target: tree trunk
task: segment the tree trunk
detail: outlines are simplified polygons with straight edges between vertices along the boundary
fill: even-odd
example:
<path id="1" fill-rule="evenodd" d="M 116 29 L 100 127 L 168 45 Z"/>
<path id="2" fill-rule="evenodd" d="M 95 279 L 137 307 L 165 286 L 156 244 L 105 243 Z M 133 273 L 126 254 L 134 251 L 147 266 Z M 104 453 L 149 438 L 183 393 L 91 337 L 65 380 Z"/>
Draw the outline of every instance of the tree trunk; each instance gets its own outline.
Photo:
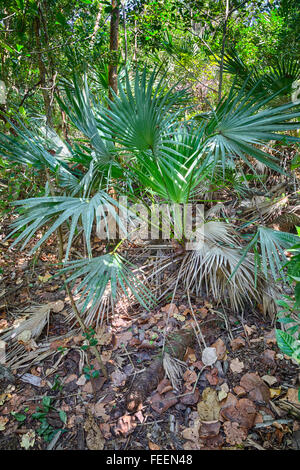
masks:
<path id="1" fill-rule="evenodd" d="M 47 77 L 46 68 L 42 56 L 41 28 L 40 16 L 36 16 L 34 19 L 34 28 L 36 43 L 38 63 L 40 78 L 41 88 L 44 102 L 46 117 L 46 123 L 51 127 L 53 126 L 52 117 L 51 103 L 51 99 L 50 94 L 47 88 L 46 75 Z"/>
<path id="2" fill-rule="evenodd" d="M 226 6 L 224 22 L 223 31 L 222 45 L 221 56 L 220 70 L 219 77 L 218 98 L 219 102 L 221 100 L 222 94 L 223 74 L 223 70 L 224 58 L 226 41 L 227 31 L 227 24 L 229 17 L 229 0 L 226 0 Z"/>
<path id="3" fill-rule="evenodd" d="M 117 77 L 118 46 L 119 26 L 119 16 L 120 18 L 119 1 L 117 0 L 112 0 L 111 4 L 112 8 L 110 26 L 110 52 L 109 75 L 109 99 L 113 100 L 112 89 L 116 94 L 118 90 Z"/>

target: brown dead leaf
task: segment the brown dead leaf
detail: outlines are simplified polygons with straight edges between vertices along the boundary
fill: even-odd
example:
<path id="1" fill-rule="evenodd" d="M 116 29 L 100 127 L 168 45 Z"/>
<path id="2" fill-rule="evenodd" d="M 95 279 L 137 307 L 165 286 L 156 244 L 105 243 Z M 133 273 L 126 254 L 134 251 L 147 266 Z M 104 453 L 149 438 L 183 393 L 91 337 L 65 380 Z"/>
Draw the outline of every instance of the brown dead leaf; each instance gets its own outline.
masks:
<path id="1" fill-rule="evenodd" d="M 105 345 L 106 346 L 110 345 L 112 341 L 112 332 L 108 331 L 107 332 L 105 327 L 99 327 L 96 331 L 95 339 L 97 339 L 98 343 L 98 345 L 103 346 Z"/>
<path id="2" fill-rule="evenodd" d="M 197 408 L 198 413 L 201 421 L 214 421 L 219 419 L 220 408 L 220 404 L 218 398 L 216 390 L 209 387 L 204 389 L 202 396 L 202 400 L 198 403 Z"/>
<path id="3" fill-rule="evenodd" d="M 253 426 L 255 419 L 257 410 L 253 402 L 247 398 L 243 398 L 238 400 L 236 404 L 222 408 L 221 413 L 222 418 L 228 421 L 236 422 L 240 424 L 243 428 L 249 429 Z"/>
<path id="4" fill-rule="evenodd" d="M 187 347 L 187 349 L 185 353 L 184 358 L 183 360 L 188 363 L 194 363 L 196 361 L 196 357 L 194 349 Z"/>
<path id="5" fill-rule="evenodd" d="M 118 419 L 117 425 L 115 429 L 115 434 L 118 435 L 122 434 L 122 435 L 126 436 L 132 433 L 138 424 L 135 421 L 135 416 L 131 416 L 126 414 L 124 415 Z"/>
<path id="6" fill-rule="evenodd" d="M 119 386 L 126 381 L 127 377 L 126 374 L 125 374 L 118 369 L 116 369 L 111 375 L 112 384 L 115 386 Z"/>
<path id="7" fill-rule="evenodd" d="M 167 392 L 163 397 L 158 393 L 157 393 L 151 397 L 151 401 L 150 401 L 152 409 L 158 413 L 160 414 L 164 413 L 167 409 L 175 405 L 178 401 L 178 399 L 173 392 Z"/>
<path id="8" fill-rule="evenodd" d="M 108 423 L 101 423 L 100 422 L 99 427 L 102 433 L 104 438 L 107 440 L 109 440 L 112 436 L 111 432 L 110 431 L 110 424 Z"/>
<path id="9" fill-rule="evenodd" d="M 127 345 L 131 339 L 132 339 L 133 335 L 131 331 L 124 331 L 126 332 L 116 335 L 116 341 L 115 345 L 113 349 L 117 349 L 121 347 L 127 347 Z"/>
<path id="10" fill-rule="evenodd" d="M 206 376 L 205 376 L 208 381 L 210 385 L 214 386 L 218 385 L 219 381 L 218 370 L 215 366 L 212 370 L 206 373 Z"/>
<path id="11" fill-rule="evenodd" d="M 149 449 L 152 450 L 161 450 L 161 447 L 158 445 L 149 440 L 148 443 Z"/>
<path id="12" fill-rule="evenodd" d="M 232 351 L 236 351 L 244 347 L 245 347 L 246 343 L 244 339 L 240 337 L 236 337 L 238 338 L 233 339 L 230 344 Z"/>
<path id="13" fill-rule="evenodd" d="M 188 390 L 184 388 L 183 393 L 184 394 L 181 398 L 180 396 L 180 402 L 186 405 L 188 405 L 190 406 L 195 404 L 198 403 L 200 397 L 200 393 L 198 388 L 197 387 L 193 393 L 191 393 L 191 390 Z"/>
<path id="14" fill-rule="evenodd" d="M 218 340 L 211 345 L 212 348 L 213 346 L 216 350 L 218 360 L 223 360 L 226 354 L 226 346 L 224 342 L 220 337 Z"/>
<path id="15" fill-rule="evenodd" d="M 271 331 L 267 332 L 264 336 L 264 341 L 269 345 L 274 344 L 276 345 L 277 343 L 275 329 L 274 327 Z"/>
<path id="16" fill-rule="evenodd" d="M 141 410 L 137 411 L 134 415 L 139 421 L 142 424 L 145 420 L 145 418 Z"/>
<path id="17" fill-rule="evenodd" d="M 293 388 L 289 388 L 286 395 L 285 395 L 284 399 L 288 400 L 290 403 L 294 403 L 299 405 L 300 403 L 298 399 L 298 389 Z"/>
<path id="18" fill-rule="evenodd" d="M 207 317 L 208 313 L 208 309 L 204 307 L 201 308 L 197 310 L 197 314 L 199 315 L 202 320 L 203 320 Z"/>
<path id="19" fill-rule="evenodd" d="M 246 429 L 241 426 L 237 422 L 226 421 L 223 425 L 224 430 L 226 437 L 226 442 L 232 445 L 237 445 L 242 443 L 247 437 L 247 429 Z"/>
<path id="20" fill-rule="evenodd" d="M 244 368 L 244 363 L 237 358 L 234 358 L 230 363 L 230 368 L 233 373 L 241 373 Z"/>
<path id="21" fill-rule="evenodd" d="M 196 372 L 189 369 L 187 369 L 184 374 L 183 376 L 184 382 L 185 380 L 185 385 L 187 389 L 193 388 L 192 385 L 193 384 L 196 382 L 197 378 L 197 374 Z"/>
<path id="22" fill-rule="evenodd" d="M 239 386 L 235 386 L 233 390 L 234 392 L 239 398 L 244 396 L 248 393 L 246 391 L 243 387 Z"/>
<path id="23" fill-rule="evenodd" d="M 270 398 L 270 394 L 268 386 L 262 380 L 257 373 L 247 373 L 242 377 L 240 381 L 240 385 L 247 391 L 251 399 L 260 402 L 269 402 Z"/>
<path id="24" fill-rule="evenodd" d="M 162 395 L 163 394 L 171 390 L 173 390 L 173 387 L 169 379 L 165 378 L 158 384 L 157 388 L 157 392 Z"/>
<path id="25" fill-rule="evenodd" d="M 84 424 L 84 428 L 86 433 L 86 443 L 89 450 L 103 450 L 105 442 L 101 431 L 98 425 L 89 410 L 89 415 L 87 419 Z"/>
<path id="26" fill-rule="evenodd" d="M 0 431 L 4 431 L 5 429 L 5 427 L 7 423 L 10 420 L 6 417 L 2 416 L 0 416 Z"/>
<path id="27" fill-rule="evenodd" d="M 215 436 L 219 434 L 220 429 L 221 425 L 220 421 L 215 420 L 215 421 L 201 423 L 201 425 L 199 431 L 199 436 L 202 440 L 203 439 Z"/>
<path id="28" fill-rule="evenodd" d="M 171 303 L 161 308 L 161 311 L 167 314 L 174 315 L 174 314 L 178 315 L 179 313 L 179 311 L 177 307 L 174 303 Z"/>
<path id="29" fill-rule="evenodd" d="M 256 331 L 256 327 L 257 326 L 253 325 L 251 327 L 246 324 L 244 325 L 244 329 L 247 335 L 250 336 Z"/>
<path id="30" fill-rule="evenodd" d="M 196 419 L 191 427 L 187 428 L 182 431 L 182 437 L 187 440 L 197 443 L 199 440 L 199 431 L 201 424 L 199 417 L 198 419 Z"/>
<path id="31" fill-rule="evenodd" d="M 91 412 L 95 417 L 100 418 L 105 422 L 109 421 L 110 417 L 110 416 L 106 414 L 105 405 L 106 407 L 106 405 L 100 402 L 100 403 L 91 404 Z"/>
<path id="32" fill-rule="evenodd" d="M 263 377 L 262 375 L 262 380 L 267 383 L 270 387 L 274 385 L 277 381 L 277 378 L 274 376 L 268 375 L 264 375 Z"/>

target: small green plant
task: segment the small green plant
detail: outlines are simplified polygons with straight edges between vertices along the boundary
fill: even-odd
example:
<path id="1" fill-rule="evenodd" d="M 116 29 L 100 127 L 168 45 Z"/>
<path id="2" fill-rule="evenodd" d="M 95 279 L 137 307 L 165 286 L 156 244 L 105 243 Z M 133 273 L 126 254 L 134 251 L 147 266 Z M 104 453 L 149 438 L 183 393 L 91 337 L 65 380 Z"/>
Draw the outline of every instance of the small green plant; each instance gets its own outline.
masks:
<path id="1" fill-rule="evenodd" d="M 88 351 L 90 347 L 96 346 L 98 344 L 98 340 L 95 337 L 96 332 L 95 331 L 92 327 L 89 327 L 87 331 L 82 335 L 86 337 L 86 340 L 87 343 L 81 346 L 82 351 Z M 100 374 L 99 370 L 94 370 L 94 366 L 92 365 L 88 365 L 82 368 L 85 374 L 86 379 L 89 380 L 92 378 L 97 378 Z"/>
<path id="2" fill-rule="evenodd" d="M 52 402 L 53 398 L 48 396 L 44 396 L 42 402 L 42 407 L 37 407 L 36 412 L 31 416 L 40 422 L 40 426 L 37 431 L 37 434 L 42 437 L 46 442 L 50 442 L 58 431 L 65 432 L 67 431 L 64 429 L 55 429 L 48 421 L 49 416 L 48 416 L 50 412 L 55 411 L 59 413 L 59 417 L 63 424 L 66 424 L 67 417 L 65 412 L 62 410 L 57 410 L 53 405 L 52 407 Z"/>
<path id="3" fill-rule="evenodd" d="M 276 338 L 278 346 L 283 353 L 292 358 L 300 364 L 300 244 L 295 244 L 290 250 L 294 255 L 285 266 L 287 270 L 287 275 L 291 283 L 295 284 L 294 295 L 293 297 L 285 295 L 282 299 L 277 301 L 277 304 L 283 308 L 278 313 L 277 321 L 288 326 L 285 331 L 281 329 L 276 329 Z M 300 228 L 297 227 L 298 236 L 300 236 Z M 300 402 L 300 388 L 297 394 Z"/>

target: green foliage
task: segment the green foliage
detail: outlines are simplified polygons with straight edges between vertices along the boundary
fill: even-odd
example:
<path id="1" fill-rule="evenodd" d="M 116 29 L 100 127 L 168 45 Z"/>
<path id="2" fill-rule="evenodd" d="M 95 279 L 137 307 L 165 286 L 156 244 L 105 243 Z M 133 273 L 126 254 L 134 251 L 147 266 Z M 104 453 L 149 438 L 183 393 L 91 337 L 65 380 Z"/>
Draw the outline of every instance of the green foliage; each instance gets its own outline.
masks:
<path id="1" fill-rule="evenodd" d="M 62 432 L 67 432 L 67 430 L 62 428 L 56 429 L 48 422 L 48 416 L 51 411 L 59 412 L 59 417 L 63 424 L 66 424 L 67 418 L 66 413 L 62 410 L 57 410 L 52 404 L 53 398 L 48 396 L 44 396 L 42 400 L 41 406 L 36 408 L 36 412 L 31 416 L 40 422 L 40 426 L 37 430 L 37 434 L 42 437 L 46 442 L 50 442 L 53 438 L 57 432 L 61 431 Z"/>

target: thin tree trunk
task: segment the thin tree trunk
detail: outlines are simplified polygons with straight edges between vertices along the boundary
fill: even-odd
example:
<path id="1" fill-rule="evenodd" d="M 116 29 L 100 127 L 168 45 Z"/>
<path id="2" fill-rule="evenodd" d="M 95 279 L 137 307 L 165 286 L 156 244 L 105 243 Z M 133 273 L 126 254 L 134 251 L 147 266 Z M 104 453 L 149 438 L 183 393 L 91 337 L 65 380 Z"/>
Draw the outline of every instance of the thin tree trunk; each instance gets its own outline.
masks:
<path id="1" fill-rule="evenodd" d="M 113 100 L 112 89 L 116 94 L 118 90 L 117 77 L 118 44 L 119 28 L 119 16 L 120 18 L 119 1 L 117 0 L 112 0 L 111 4 L 112 8 L 110 26 L 110 53 L 109 76 L 109 99 Z"/>
<path id="2" fill-rule="evenodd" d="M 92 36 L 91 37 L 91 44 L 94 45 L 94 44 L 98 30 L 99 30 L 100 21 L 102 12 L 102 5 L 103 4 L 99 3 L 99 8 L 95 23 L 95 24 Z"/>
<path id="3" fill-rule="evenodd" d="M 46 123 L 52 128 L 52 120 L 51 99 L 50 94 L 47 89 L 46 84 L 46 75 L 47 77 L 46 68 L 42 56 L 41 28 L 40 16 L 36 16 L 34 19 L 34 29 L 36 42 L 38 63 L 40 77 L 41 87 L 44 102 L 46 117 Z"/>
<path id="4" fill-rule="evenodd" d="M 134 27 L 134 48 L 133 61 L 137 62 L 137 54 L 138 50 L 137 43 L 138 34 L 137 25 L 137 21 L 135 18 Z"/>
<path id="5" fill-rule="evenodd" d="M 221 53 L 221 60 L 220 65 L 219 80 L 218 95 L 218 99 L 220 102 L 222 95 L 223 75 L 224 61 L 225 47 L 226 43 L 227 29 L 227 25 L 229 17 L 229 0 L 226 0 L 226 6 L 224 22 L 223 29 L 222 48 Z"/>
<path id="6" fill-rule="evenodd" d="M 128 53 L 128 47 L 127 34 L 126 17 L 126 13 L 125 6 L 123 3 L 123 12 L 124 30 L 124 37 L 125 55 L 125 64 L 127 63 Z"/>

